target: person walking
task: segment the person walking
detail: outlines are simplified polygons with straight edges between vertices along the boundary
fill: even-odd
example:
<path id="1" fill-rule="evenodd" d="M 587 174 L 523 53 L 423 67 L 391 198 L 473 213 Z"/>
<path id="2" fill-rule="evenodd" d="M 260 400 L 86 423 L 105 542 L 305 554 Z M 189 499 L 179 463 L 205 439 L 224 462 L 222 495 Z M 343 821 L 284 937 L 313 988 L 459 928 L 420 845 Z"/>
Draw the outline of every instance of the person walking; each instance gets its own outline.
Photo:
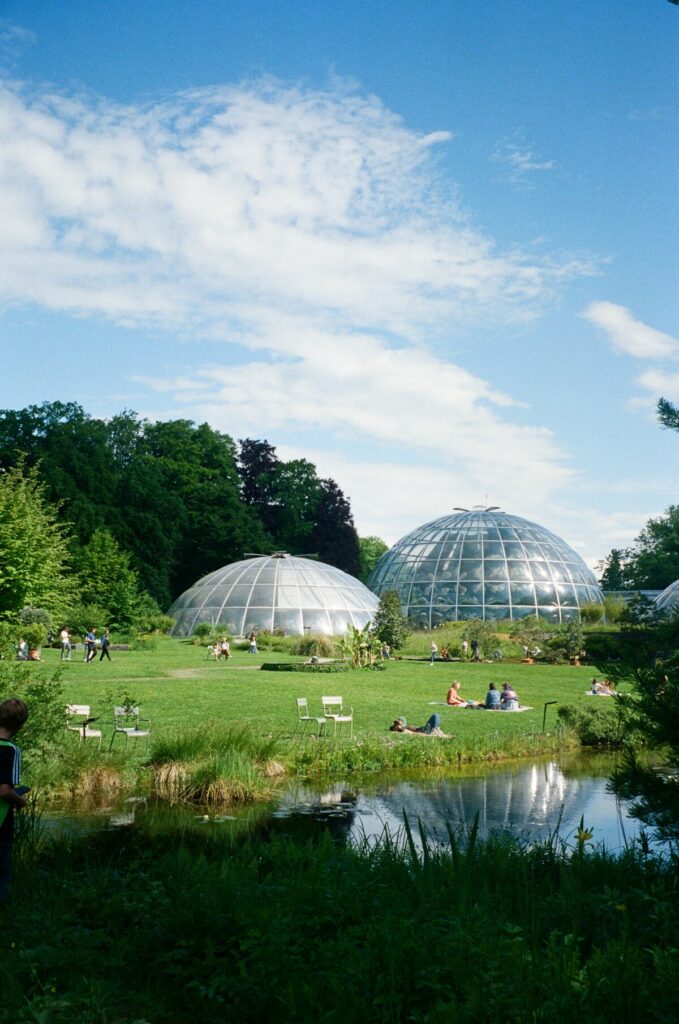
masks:
<path id="1" fill-rule="evenodd" d="M 430 644 L 430 668 L 434 663 L 437 659 L 438 649 L 436 643 L 432 640 Z"/>
<path id="2" fill-rule="evenodd" d="M 468 640 L 464 639 L 461 646 L 463 660 L 467 660 L 468 652 Z"/>
<path id="3" fill-rule="evenodd" d="M 100 662 L 106 657 L 110 661 L 112 660 L 110 654 L 110 636 L 108 630 L 104 630 L 101 640 L 101 647 Z"/>
<path id="4" fill-rule="evenodd" d="M 84 659 L 85 663 L 91 663 L 96 657 L 96 629 L 90 629 L 85 636 L 85 642 L 86 650 Z"/>
<path id="5" fill-rule="evenodd" d="M 65 626 L 60 633 L 61 653 L 60 660 L 71 660 L 71 651 L 72 649 L 70 639 L 70 634 L 67 628 Z"/>

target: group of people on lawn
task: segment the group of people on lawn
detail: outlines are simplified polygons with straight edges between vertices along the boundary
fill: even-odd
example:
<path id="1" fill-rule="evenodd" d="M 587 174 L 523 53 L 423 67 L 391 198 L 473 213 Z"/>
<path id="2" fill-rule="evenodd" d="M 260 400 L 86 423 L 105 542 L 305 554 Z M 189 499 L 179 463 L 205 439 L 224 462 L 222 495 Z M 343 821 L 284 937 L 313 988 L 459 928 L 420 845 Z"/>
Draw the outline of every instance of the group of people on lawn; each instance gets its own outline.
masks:
<path id="1" fill-rule="evenodd" d="M 448 691 L 446 699 L 447 705 L 489 710 L 497 710 L 514 711 L 519 710 L 519 698 L 512 686 L 506 681 L 502 686 L 502 691 L 498 690 L 495 683 L 491 682 L 484 701 L 465 700 L 459 695 L 460 681 L 454 681 Z"/>

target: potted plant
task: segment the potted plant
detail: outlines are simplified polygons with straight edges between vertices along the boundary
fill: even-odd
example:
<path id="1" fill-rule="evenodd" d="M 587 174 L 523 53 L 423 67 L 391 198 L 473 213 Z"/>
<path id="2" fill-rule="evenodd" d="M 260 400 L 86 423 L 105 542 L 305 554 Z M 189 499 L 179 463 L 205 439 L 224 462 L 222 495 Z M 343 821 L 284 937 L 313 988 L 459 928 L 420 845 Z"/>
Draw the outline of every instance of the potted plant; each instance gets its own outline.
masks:
<path id="1" fill-rule="evenodd" d="M 32 623 L 24 627 L 23 632 L 23 636 L 28 646 L 28 660 L 35 661 L 40 660 L 40 647 L 45 643 L 46 637 L 46 629 L 44 625 L 40 623 Z"/>

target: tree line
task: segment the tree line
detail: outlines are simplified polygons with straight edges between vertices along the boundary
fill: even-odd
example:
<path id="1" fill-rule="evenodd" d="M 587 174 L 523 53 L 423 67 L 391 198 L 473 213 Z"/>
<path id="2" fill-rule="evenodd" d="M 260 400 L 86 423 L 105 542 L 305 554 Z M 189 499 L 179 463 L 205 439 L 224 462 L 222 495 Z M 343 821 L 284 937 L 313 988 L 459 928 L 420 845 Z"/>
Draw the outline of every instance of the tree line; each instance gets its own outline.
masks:
<path id="1" fill-rule="evenodd" d="M 109 608 L 115 604 L 117 620 L 130 619 L 130 602 L 138 604 L 144 594 L 163 610 L 202 575 L 249 554 L 282 550 L 315 556 L 357 577 L 366 567 L 348 498 L 333 479 L 320 478 L 314 465 L 305 459 L 282 461 L 269 441 L 249 438 L 237 441 L 207 425 L 181 419 L 155 423 L 126 410 L 108 420 L 89 416 L 79 404 L 53 402 L 0 412 L 0 480 L 5 488 L 0 503 L 0 617 L 36 600 L 44 593 L 39 603 L 62 607 L 77 595 L 62 592 L 54 601 L 55 580 L 69 568 L 77 573 L 79 601 Z M 22 556 L 15 548 L 24 543 Z"/>

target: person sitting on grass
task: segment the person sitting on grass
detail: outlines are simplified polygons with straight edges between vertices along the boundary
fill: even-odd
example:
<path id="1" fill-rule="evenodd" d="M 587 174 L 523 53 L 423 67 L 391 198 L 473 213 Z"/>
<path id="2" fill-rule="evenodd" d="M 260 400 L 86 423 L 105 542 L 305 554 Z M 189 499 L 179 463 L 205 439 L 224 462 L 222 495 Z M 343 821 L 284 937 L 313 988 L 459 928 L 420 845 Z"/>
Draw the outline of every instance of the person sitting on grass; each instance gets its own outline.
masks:
<path id="1" fill-rule="evenodd" d="M 465 700 L 459 695 L 460 681 L 454 680 L 448 692 L 446 700 L 447 705 L 455 707 L 478 707 L 483 706 L 480 702 L 469 700 Z"/>
<path id="2" fill-rule="evenodd" d="M 440 714 L 434 713 L 422 727 L 413 727 L 408 725 L 406 719 L 402 716 L 396 718 L 388 729 L 393 732 L 412 733 L 434 736 L 441 738 L 450 738 L 440 729 Z"/>
<path id="3" fill-rule="evenodd" d="M 508 711 L 517 711 L 519 708 L 519 698 L 515 691 L 508 682 L 505 682 L 500 697 L 501 710 Z"/>
<path id="4" fill-rule="evenodd" d="M 602 695 L 613 696 L 618 694 L 614 687 L 610 679 L 606 678 L 600 685 L 599 693 Z"/>
<path id="5" fill-rule="evenodd" d="M 491 682 L 483 705 L 484 708 L 490 710 L 500 710 L 501 702 L 500 694 L 496 688 L 495 683 Z"/>

